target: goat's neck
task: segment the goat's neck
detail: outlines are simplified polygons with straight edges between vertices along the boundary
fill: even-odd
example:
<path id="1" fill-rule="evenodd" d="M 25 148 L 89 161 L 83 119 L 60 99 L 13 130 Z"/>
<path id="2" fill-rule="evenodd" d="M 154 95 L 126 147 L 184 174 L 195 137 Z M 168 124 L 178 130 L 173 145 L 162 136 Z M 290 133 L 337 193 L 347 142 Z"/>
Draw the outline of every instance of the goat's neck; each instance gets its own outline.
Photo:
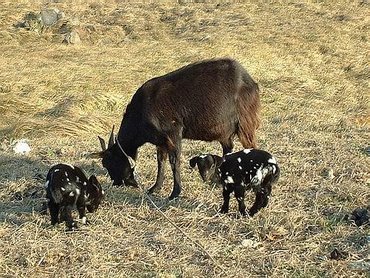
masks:
<path id="1" fill-rule="evenodd" d="M 124 137 L 120 139 L 118 136 L 117 141 L 118 139 L 117 145 L 119 152 L 122 152 L 121 149 L 129 156 L 135 160 L 136 160 L 139 145 L 138 147 L 137 143 L 136 145 L 134 140 L 127 140 L 130 138 Z M 119 147 L 118 145 L 119 142 Z"/>
<path id="2" fill-rule="evenodd" d="M 127 155 L 131 157 L 135 160 L 136 160 L 138 148 L 146 142 L 142 143 L 140 139 L 140 135 L 138 131 L 137 127 L 136 127 L 132 125 L 128 125 L 123 122 L 122 121 L 121 127 L 119 131 L 117 140 L 118 140 L 120 145 Z"/>
<path id="3" fill-rule="evenodd" d="M 118 139 L 122 147 L 126 153 L 134 159 L 136 159 L 137 153 L 137 149 L 145 143 L 148 142 L 147 133 L 149 133 L 145 130 L 142 118 L 141 110 L 136 108 L 142 106 L 137 103 L 138 99 L 134 97 L 131 102 L 127 107 L 126 111 L 123 117 L 118 135 Z"/>

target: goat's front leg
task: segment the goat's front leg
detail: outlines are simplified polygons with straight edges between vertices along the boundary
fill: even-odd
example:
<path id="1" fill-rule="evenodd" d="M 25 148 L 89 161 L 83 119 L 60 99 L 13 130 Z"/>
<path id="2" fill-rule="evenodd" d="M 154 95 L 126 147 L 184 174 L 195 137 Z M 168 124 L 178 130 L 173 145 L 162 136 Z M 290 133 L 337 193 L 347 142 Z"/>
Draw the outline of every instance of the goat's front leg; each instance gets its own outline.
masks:
<path id="1" fill-rule="evenodd" d="M 235 189 L 235 197 L 237 200 L 240 214 L 243 216 L 246 216 L 246 208 L 244 200 L 245 196 L 245 188 L 242 186 L 237 186 Z"/>
<path id="2" fill-rule="evenodd" d="M 223 152 L 223 156 L 225 156 L 227 154 L 232 152 L 234 146 L 232 138 L 230 138 L 225 142 L 220 142 L 222 146 Z"/>
<path id="3" fill-rule="evenodd" d="M 171 200 L 178 197 L 180 195 L 181 191 L 181 186 L 180 167 L 180 150 L 175 150 L 169 154 L 169 158 L 173 175 L 174 183 L 173 190 L 169 198 Z"/>
<path id="4" fill-rule="evenodd" d="M 164 171 L 165 161 L 168 155 L 167 151 L 163 148 L 161 147 L 157 147 L 157 166 L 158 164 L 157 172 L 157 176 L 155 184 L 148 190 L 148 193 L 151 194 L 160 190 L 163 184 L 164 180 Z"/>
<path id="5" fill-rule="evenodd" d="M 231 194 L 233 190 L 229 188 L 230 187 L 224 184 L 223 187 L 223 204 L 221 208 L 220 213 L 228 213 L 229 209 L 230 194 Z"/>
<path id="6" fill-rule="evenodd" d="M 59 205 L 54 202 L 53 200 L 49 200 L 48 205 L 50 213 L 51 219 L 51 224 L 54 225 L 58 223 L 59 223 L 59 209 L 60 209 Z"/>
<path id="7" fill-rule="evenodd" d="M 79 213 L 79 217 L 81 221 L 84 225 L 88 223 L 87 219 L 86 218 L 86 207 L 84 203 L 85 202 L 80 202 L 82 203 L 78 203 L 77 208 L 77 209 Z"/>

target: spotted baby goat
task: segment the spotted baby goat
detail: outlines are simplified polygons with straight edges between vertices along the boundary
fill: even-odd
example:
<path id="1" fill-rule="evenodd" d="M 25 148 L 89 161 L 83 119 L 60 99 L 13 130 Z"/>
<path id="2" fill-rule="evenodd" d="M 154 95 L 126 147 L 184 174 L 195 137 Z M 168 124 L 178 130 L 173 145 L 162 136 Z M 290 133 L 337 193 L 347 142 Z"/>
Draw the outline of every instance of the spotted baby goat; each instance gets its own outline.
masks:
<path id="1" fill-rule="evenodd" d="M 230 195 L 233 191 L 238 202 L 240 212 L 243 216 L 247 214 L 244 200 L 245 190 L 253 190 L 256 195 L 255 202 L 248 212 L 251 217 L 262 208 L 267 206 L 272 188 L 272 184 L 278 180 L 280 174 L 280 170 L 275 158 L 266 151 L 254 149 L 245 149 L 242 151 L 228 154 L 223 157 L 210 154 L 201 155 L 194 157 L 190 160 L 190 165 L 193 169 L 197 165 L 203 181 L 211 181 L 223 185 L 223 197 L 224 201 L 221 209 L 221 213 L 227 213 L 229 209 Z"/>
<path id="2" fill-rule="evenodd" d="M 104 191 L 94 175 L 93 175 L 88 179 L 82 170 L 78 167 L 67 164 L 56 164 L 48 172 L 45 185 L 47 198 L 48 198 L 48 205 L 51 217 L 51 224 L 54 225 L 62 221 L 65 221 L 69 229 L 77 228 L 77 225 L 72 216 L 72 211 L 76 206 L 82 223 L 86 225 L 86 207 L 89 212 L 94 212 L 99 207 L 104 195 Z"/>

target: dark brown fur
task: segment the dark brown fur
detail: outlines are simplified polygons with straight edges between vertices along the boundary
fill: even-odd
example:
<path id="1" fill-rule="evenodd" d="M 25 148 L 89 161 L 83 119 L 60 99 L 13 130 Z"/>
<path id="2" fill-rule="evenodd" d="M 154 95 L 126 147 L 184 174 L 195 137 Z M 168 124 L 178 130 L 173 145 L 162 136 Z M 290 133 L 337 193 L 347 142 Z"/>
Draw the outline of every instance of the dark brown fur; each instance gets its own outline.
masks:
<path id="1" fill-rule="evenodd" d="M 189 65 L 166 75 L 152 79 L 143 84 L 134 95 L 126 110 L 118 135 L 118 141 L 127 155 L 136 160 L 138 148 L 145 143 L 149 142 L 157 146 L 158 166 L 157 180 L 154 186 L 148 190 L 150 194 L 162 186 L 164 178 L 163 164 L 168 154 L 174 178 L 174 188 L 170 198 L 175 198 L 180 194 L 181 188 L 179 165 L 181 150 L 181 142 L 182 138 L 206 141 L 217 141 L 221 143 L 224 154 L 232 151 L 234 137 L 238 136 L 244 148 L 251 148 L 256 146 L 255 132 L 259 124 L 260 99 L 258 86 L 239 63 L 231 59 L 218 59 L 205 61 Z M 122 184 L 122 182 L 132 185 L 136 184 L 133 174 L 133 170 L 128 163 L 128 158 L 120 149 L 116 141 L 100 154 L 103 162 L 115 184 Z"/>

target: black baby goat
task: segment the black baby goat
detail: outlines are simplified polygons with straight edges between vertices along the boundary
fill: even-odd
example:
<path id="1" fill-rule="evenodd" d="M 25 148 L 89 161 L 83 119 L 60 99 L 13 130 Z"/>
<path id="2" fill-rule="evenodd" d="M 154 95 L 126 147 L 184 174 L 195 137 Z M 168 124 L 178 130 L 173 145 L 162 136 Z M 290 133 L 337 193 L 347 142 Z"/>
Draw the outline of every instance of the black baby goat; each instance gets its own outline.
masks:
<path id="1" fill-rule="evenodd" d="M 247 214 L 244 200 L 245 190 L 253 190 L 256 196 L 255 201 L 248 214 L 252 216 L 258 212 L 262 208 L 267 206 L 272 188 L 272 184 L 278 180 L 280 174 L 280 170 L 275 158 L 266 151 L 254 149 L 245 149 L 238 152 L 228 154 L 223 157 L 210 154 L 201 155 L 194 157 L 190 160 L 190 165 L 193 169 L 197 165 L 203 181 L 211 181 L 223 185 L 223 197 L 224 201 L 220 213 L 227 213 L 229 209 L 230 195 L 233 191 L 238 202 L 240 212 L 243 216 Z"/>
<path id="2" fill-rule="evenodd" d="M 77 225 L 72 216 L 72 211 L 76 206 L 82 223 L 86 225 L 86 209 L 90 212 L 94 212 L 99 207 L 104 195 L 104 191 L 94 175 L 93 175 L 88 179 L 82 170 L 78 167 L 67 164 L 57 164 L 50 169 L 47 175 L 45 186 L 46 192 L 46 196 L 48 200 L 48 205 L 51 217 L 51 224 L 54 225 L 62 221 L 65 221 L 69 229 L 77 228 Z"/>

